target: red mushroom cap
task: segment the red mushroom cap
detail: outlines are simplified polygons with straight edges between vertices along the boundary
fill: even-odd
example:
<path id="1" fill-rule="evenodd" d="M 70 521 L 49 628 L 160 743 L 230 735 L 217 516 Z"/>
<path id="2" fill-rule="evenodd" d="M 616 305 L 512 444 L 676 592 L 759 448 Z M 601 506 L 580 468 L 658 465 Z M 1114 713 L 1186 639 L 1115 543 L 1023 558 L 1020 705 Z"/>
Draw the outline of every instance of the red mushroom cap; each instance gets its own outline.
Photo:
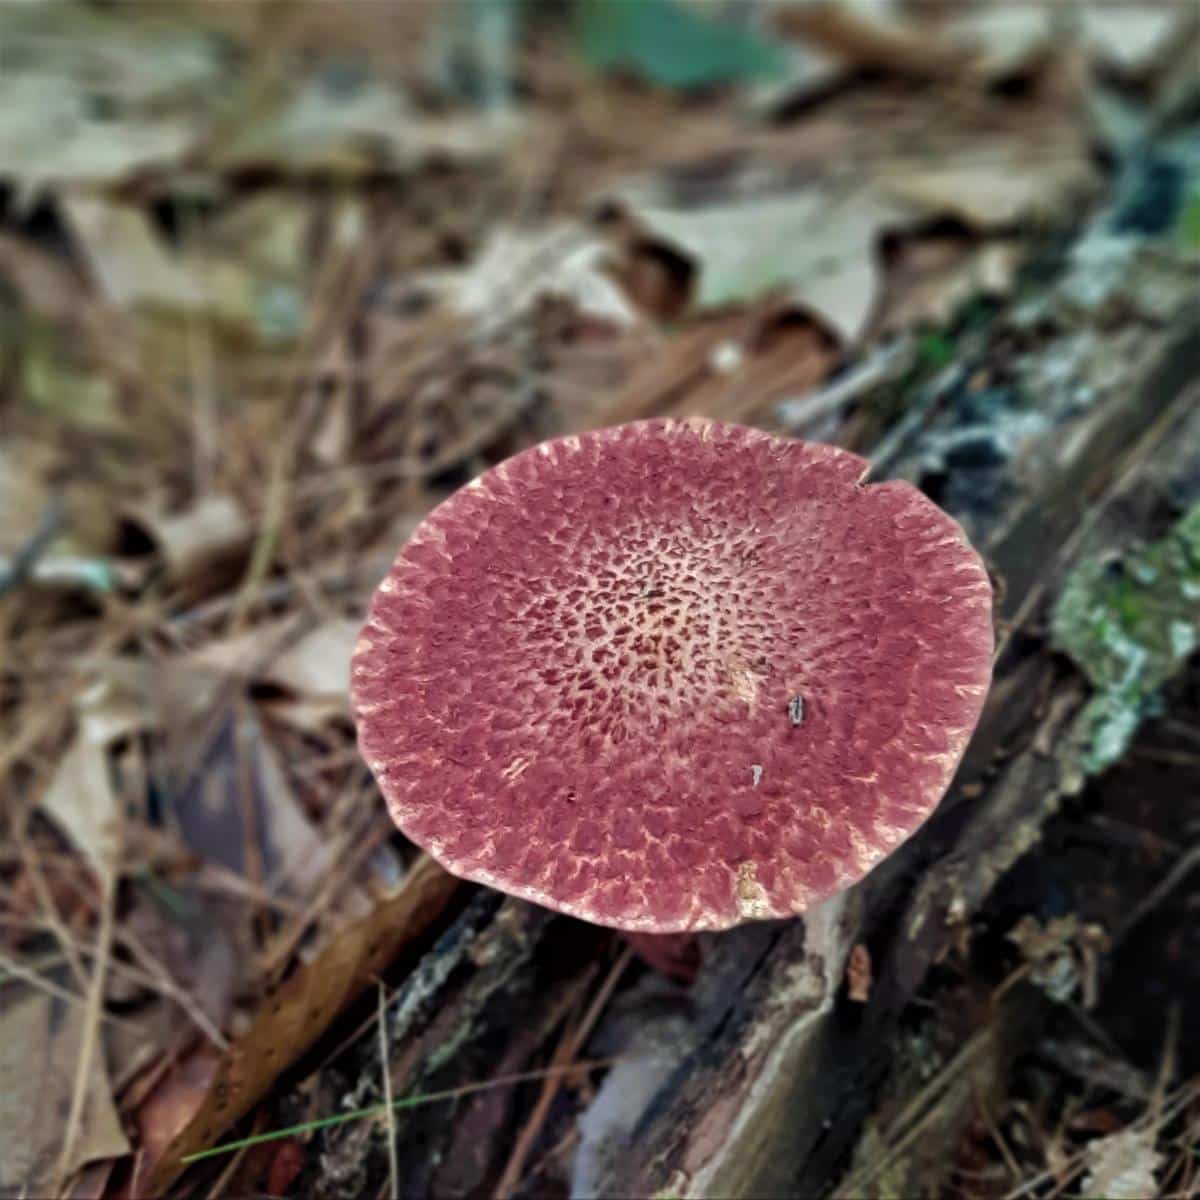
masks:
<path id="1" fill-rule="evenodd" d="M 907 482 L 863 485 L 868 463 L 850 452 L 711 421 L 650 420 L 540 444 L 487 471 L 432 512 L 406 544 L 374 598 L 353 662 L 353 697 L 361 748 L 400 828 L 454 873 L 597 923 L 650 933 L 722 928 L 753 918 L 790 916 L 856 881 L 916 830 L 945 792 L 979 715 L 989 683 L 993 645 L 990 584 L 983 564 L 953 520 Z"/>

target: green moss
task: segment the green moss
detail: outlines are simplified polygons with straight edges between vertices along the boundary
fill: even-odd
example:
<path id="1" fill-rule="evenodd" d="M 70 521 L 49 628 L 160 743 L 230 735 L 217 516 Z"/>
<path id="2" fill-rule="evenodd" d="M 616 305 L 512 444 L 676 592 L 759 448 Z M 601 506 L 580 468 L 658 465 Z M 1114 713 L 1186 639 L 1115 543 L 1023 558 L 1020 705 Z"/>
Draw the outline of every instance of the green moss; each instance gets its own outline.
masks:
<path id="1" fill-rule="evenodd" d="M 1090 775 L 1106 768 L 1123 756 L 1142 719 L 1157 710 L 1159 689 L 1181 667 L 1200 641 L 1200 506 L 1195 504 L 1160 541 L 1134 548 L 1118 561 L 1091 560 L 1080 565 L 1068 579 L 1053 617 L 1053 634 L 1056 645 L 1069 654 L 1095 687 L 1095 693 L 1078 718 L 1070 740 L 1067 768 Z"/>

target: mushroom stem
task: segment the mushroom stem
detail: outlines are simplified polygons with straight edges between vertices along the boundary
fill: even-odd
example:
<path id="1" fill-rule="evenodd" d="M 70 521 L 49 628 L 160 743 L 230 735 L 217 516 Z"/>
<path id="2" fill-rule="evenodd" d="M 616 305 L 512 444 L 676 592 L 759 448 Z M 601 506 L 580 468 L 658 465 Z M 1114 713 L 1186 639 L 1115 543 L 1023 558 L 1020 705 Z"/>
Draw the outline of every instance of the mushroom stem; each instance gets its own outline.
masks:
<path id="1" fill-rule="evenodd" d="M 626 931 L 621 936 L 638 956 L 651 967 L 670 978 L 686 984 L 692 984 L 698 973 L 702 960 L 699 942 L 695 934 L 685 933 L 654 934 Z"/>

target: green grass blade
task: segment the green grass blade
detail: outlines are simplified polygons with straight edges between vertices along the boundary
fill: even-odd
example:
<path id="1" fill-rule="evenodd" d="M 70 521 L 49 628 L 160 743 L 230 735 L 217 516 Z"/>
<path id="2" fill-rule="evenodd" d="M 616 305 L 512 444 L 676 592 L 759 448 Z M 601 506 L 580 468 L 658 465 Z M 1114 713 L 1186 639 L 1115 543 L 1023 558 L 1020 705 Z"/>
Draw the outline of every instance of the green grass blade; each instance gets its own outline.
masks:
<path id="1" fill-rule="evenodd" d="M 181 1160 L 185 1165 L 279 1139 L 305 1134 L 329 1127 L 384 1114 L 389 1106 L 384 1103 L 306 1122 L 222 1144 L 185 1156 Z M 409 1108 L 454 1099 L 472 1093 L 581 1070 L 593 1070 L 609 1065 L 611 1060 L 591 1060 L 560 1066 L 513 1074 L 437 1092 L 424 1093 L 395 1100 L 391 1107 L 397 1109 Z"/>

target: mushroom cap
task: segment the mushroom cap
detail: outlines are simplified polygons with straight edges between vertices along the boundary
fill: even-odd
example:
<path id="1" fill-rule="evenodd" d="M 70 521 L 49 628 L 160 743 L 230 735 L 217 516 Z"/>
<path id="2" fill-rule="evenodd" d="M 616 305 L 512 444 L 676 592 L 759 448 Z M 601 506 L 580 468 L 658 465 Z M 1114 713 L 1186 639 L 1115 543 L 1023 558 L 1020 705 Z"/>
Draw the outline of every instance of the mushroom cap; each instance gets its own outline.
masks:
<path id="1" fill-rule="evenodd" d="M 858 880 L 916 830 L 943 797 L 977 720 L 989 685 L 993 647 L 990 580 L 957 523 L 907 482 L 862 483 L 869 463 L 850 452 L 711 420 L 646 420 L 543 443 L 490 469 L 436 508 L 414 532 L 376 593 L 352 663 L 352 691 L 360 746 L 399 827 L 453 873 L 599 924 L 652 932 L 727 928 L 748 919 L 793 916 Z"/>

